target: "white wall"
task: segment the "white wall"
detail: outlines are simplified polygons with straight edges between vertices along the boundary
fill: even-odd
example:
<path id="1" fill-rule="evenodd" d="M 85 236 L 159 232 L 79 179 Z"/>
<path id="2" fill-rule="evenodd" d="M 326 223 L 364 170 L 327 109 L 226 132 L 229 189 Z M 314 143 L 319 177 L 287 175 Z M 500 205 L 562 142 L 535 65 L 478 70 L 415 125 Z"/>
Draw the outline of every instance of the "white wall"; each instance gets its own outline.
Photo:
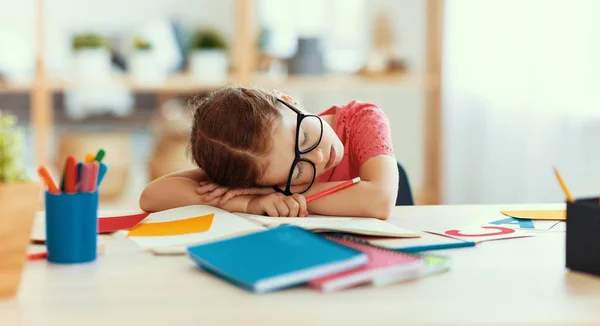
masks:
<path id="1" fill-rule="evenodd" d="M 221 28 L 226 36 L 233 37 L 235 29 L 234 20 L 235 0 L 46 0 L 46 48 L 50 71 L 59 72 L 66 70 L 70 59 L 70 35 L 77 31 L 90 30 L 111 34 L 128 34 L 137 26 L 156 19 L 177 18 L 186 26 L 200 26 L 213 25 Z M 394 146 L 399 159 L 406 167 L 416 190 L 422 185 L 424 156 L 423 139 L 423 92 L 413 89 L 398 88 L 398 90 L 386 90 L 371 92 L 357 90 L 334 92 L 299 93 L 303 102 L 313 111 L 321 111 L 333 104 L 343 103 L 355 99 L 377 103 L 387 113 L 391 122 Z M 396 40 L 398 53 L 403 55 L 413 71 L 425 71 L 426 37 L 425 20 L 426 2 L 418 0 L 367 0 L 368 9 L 363 18 L 354 23 L 365 29 L 371 29 L 370 14 L 379 8 L 392 15 L 390 20 Z M 33 70 L 35 0 L 0 0 L 0 72 L 5 61 L 21 62 L 22 69 Z"/>

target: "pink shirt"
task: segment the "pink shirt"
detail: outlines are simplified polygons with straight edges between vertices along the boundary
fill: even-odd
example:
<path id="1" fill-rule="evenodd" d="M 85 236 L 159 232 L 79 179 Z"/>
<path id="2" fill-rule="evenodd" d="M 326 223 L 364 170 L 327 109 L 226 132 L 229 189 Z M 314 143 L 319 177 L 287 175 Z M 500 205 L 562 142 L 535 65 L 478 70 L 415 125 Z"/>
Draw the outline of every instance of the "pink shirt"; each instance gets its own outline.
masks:
<path id="1" fill-rule="evenodd" d="M 344 156 L 341 162 L 335 167 L 317 178 L 316 182 L 339 181 L 348 180 L 359 176 L 359 169 L 368 159 L 381 154 L 394 156 L 391 137 L 389 122 L 388 118 L 380 108 L 373 104 L 357 101 L 353 101 L 343 106 L 334 106 L 319 115 L 322 116 L 335 114 L 332 128 L 340 139 L 344 146 Z"/>

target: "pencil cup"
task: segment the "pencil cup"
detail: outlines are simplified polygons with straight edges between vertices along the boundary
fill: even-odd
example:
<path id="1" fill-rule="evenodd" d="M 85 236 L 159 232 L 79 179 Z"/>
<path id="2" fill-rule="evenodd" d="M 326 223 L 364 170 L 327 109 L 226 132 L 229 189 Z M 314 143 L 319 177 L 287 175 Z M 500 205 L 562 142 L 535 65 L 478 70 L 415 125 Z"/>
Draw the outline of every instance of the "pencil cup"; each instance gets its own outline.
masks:
<path id="1" fill-rule="evenodd" d="M 67 264 L 91 262 L 95 260 L 97 256 L 98 212 L 98 192 L 68 194 L 52 194 L 46 191 L 45 195 L 46 227 L 46 243 L 48 251 L 48 261 L 55 263 Z"/>
<path id="2" fill-rule="evenodd" d="M 566 213 L 567 217 L 566 226 L 566 267 L 572 270 L 596 275 L 600 276 L 600 207 L 598 198 L 586 198 L 567 203 L 567 208 Z"/>

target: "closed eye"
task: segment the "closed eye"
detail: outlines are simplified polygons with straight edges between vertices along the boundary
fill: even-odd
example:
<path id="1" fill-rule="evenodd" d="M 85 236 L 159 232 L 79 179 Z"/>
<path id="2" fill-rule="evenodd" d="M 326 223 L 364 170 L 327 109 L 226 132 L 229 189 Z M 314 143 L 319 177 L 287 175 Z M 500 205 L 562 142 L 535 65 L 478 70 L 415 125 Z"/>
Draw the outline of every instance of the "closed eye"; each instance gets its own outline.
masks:
<path id="1" fill-rule="evenodd" d="M 303 141 L 301 143 L 302 146 L 300 147 L 304 148 L 304 144 L 305 146 L 309 139 L 309 136 L 307 132 L 305 131 L 303 131 L 303 136 L 304 134 Z"/>
<path id="2" fill-rule="evenodd" d="M 303 171 L 302 164 L 298 164 L 297 167 L 297 171 L 298 171 L 295 177 L 294 176 L 294 180 L 296 180 L 301 179 L 301 178 L 303 175 Z"/>

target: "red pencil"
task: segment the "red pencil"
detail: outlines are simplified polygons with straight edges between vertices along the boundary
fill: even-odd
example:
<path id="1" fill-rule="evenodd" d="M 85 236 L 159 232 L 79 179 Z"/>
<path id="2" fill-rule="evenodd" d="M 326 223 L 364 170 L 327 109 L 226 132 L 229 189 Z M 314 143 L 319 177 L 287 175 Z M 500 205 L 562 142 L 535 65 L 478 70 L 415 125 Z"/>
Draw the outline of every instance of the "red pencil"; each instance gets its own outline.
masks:
<path id="1" fill-rule="evenodd" d="M 69 156 L 66 161 L 65 170 L 65 182 L 64 186 L 65 192 L 69 194 L 73 194 L 77 192 L 76 186 L 77 182 L 77 169 L 76 164 L 77 166 L 76 160 L 73 156 Z"/>
<path id="2" fill-rule="evenodd" d="M 360 181 L 360 177 L 358 177 L 351 180 L 346 181 L 342 183 L 330 188 L 323 191 L 314 195 L 310 196 L 306 198 L 306 202 L 308 203 L 312 201 L 323 197 L 343 189 L 355 184 L 359 182 Z"/>

